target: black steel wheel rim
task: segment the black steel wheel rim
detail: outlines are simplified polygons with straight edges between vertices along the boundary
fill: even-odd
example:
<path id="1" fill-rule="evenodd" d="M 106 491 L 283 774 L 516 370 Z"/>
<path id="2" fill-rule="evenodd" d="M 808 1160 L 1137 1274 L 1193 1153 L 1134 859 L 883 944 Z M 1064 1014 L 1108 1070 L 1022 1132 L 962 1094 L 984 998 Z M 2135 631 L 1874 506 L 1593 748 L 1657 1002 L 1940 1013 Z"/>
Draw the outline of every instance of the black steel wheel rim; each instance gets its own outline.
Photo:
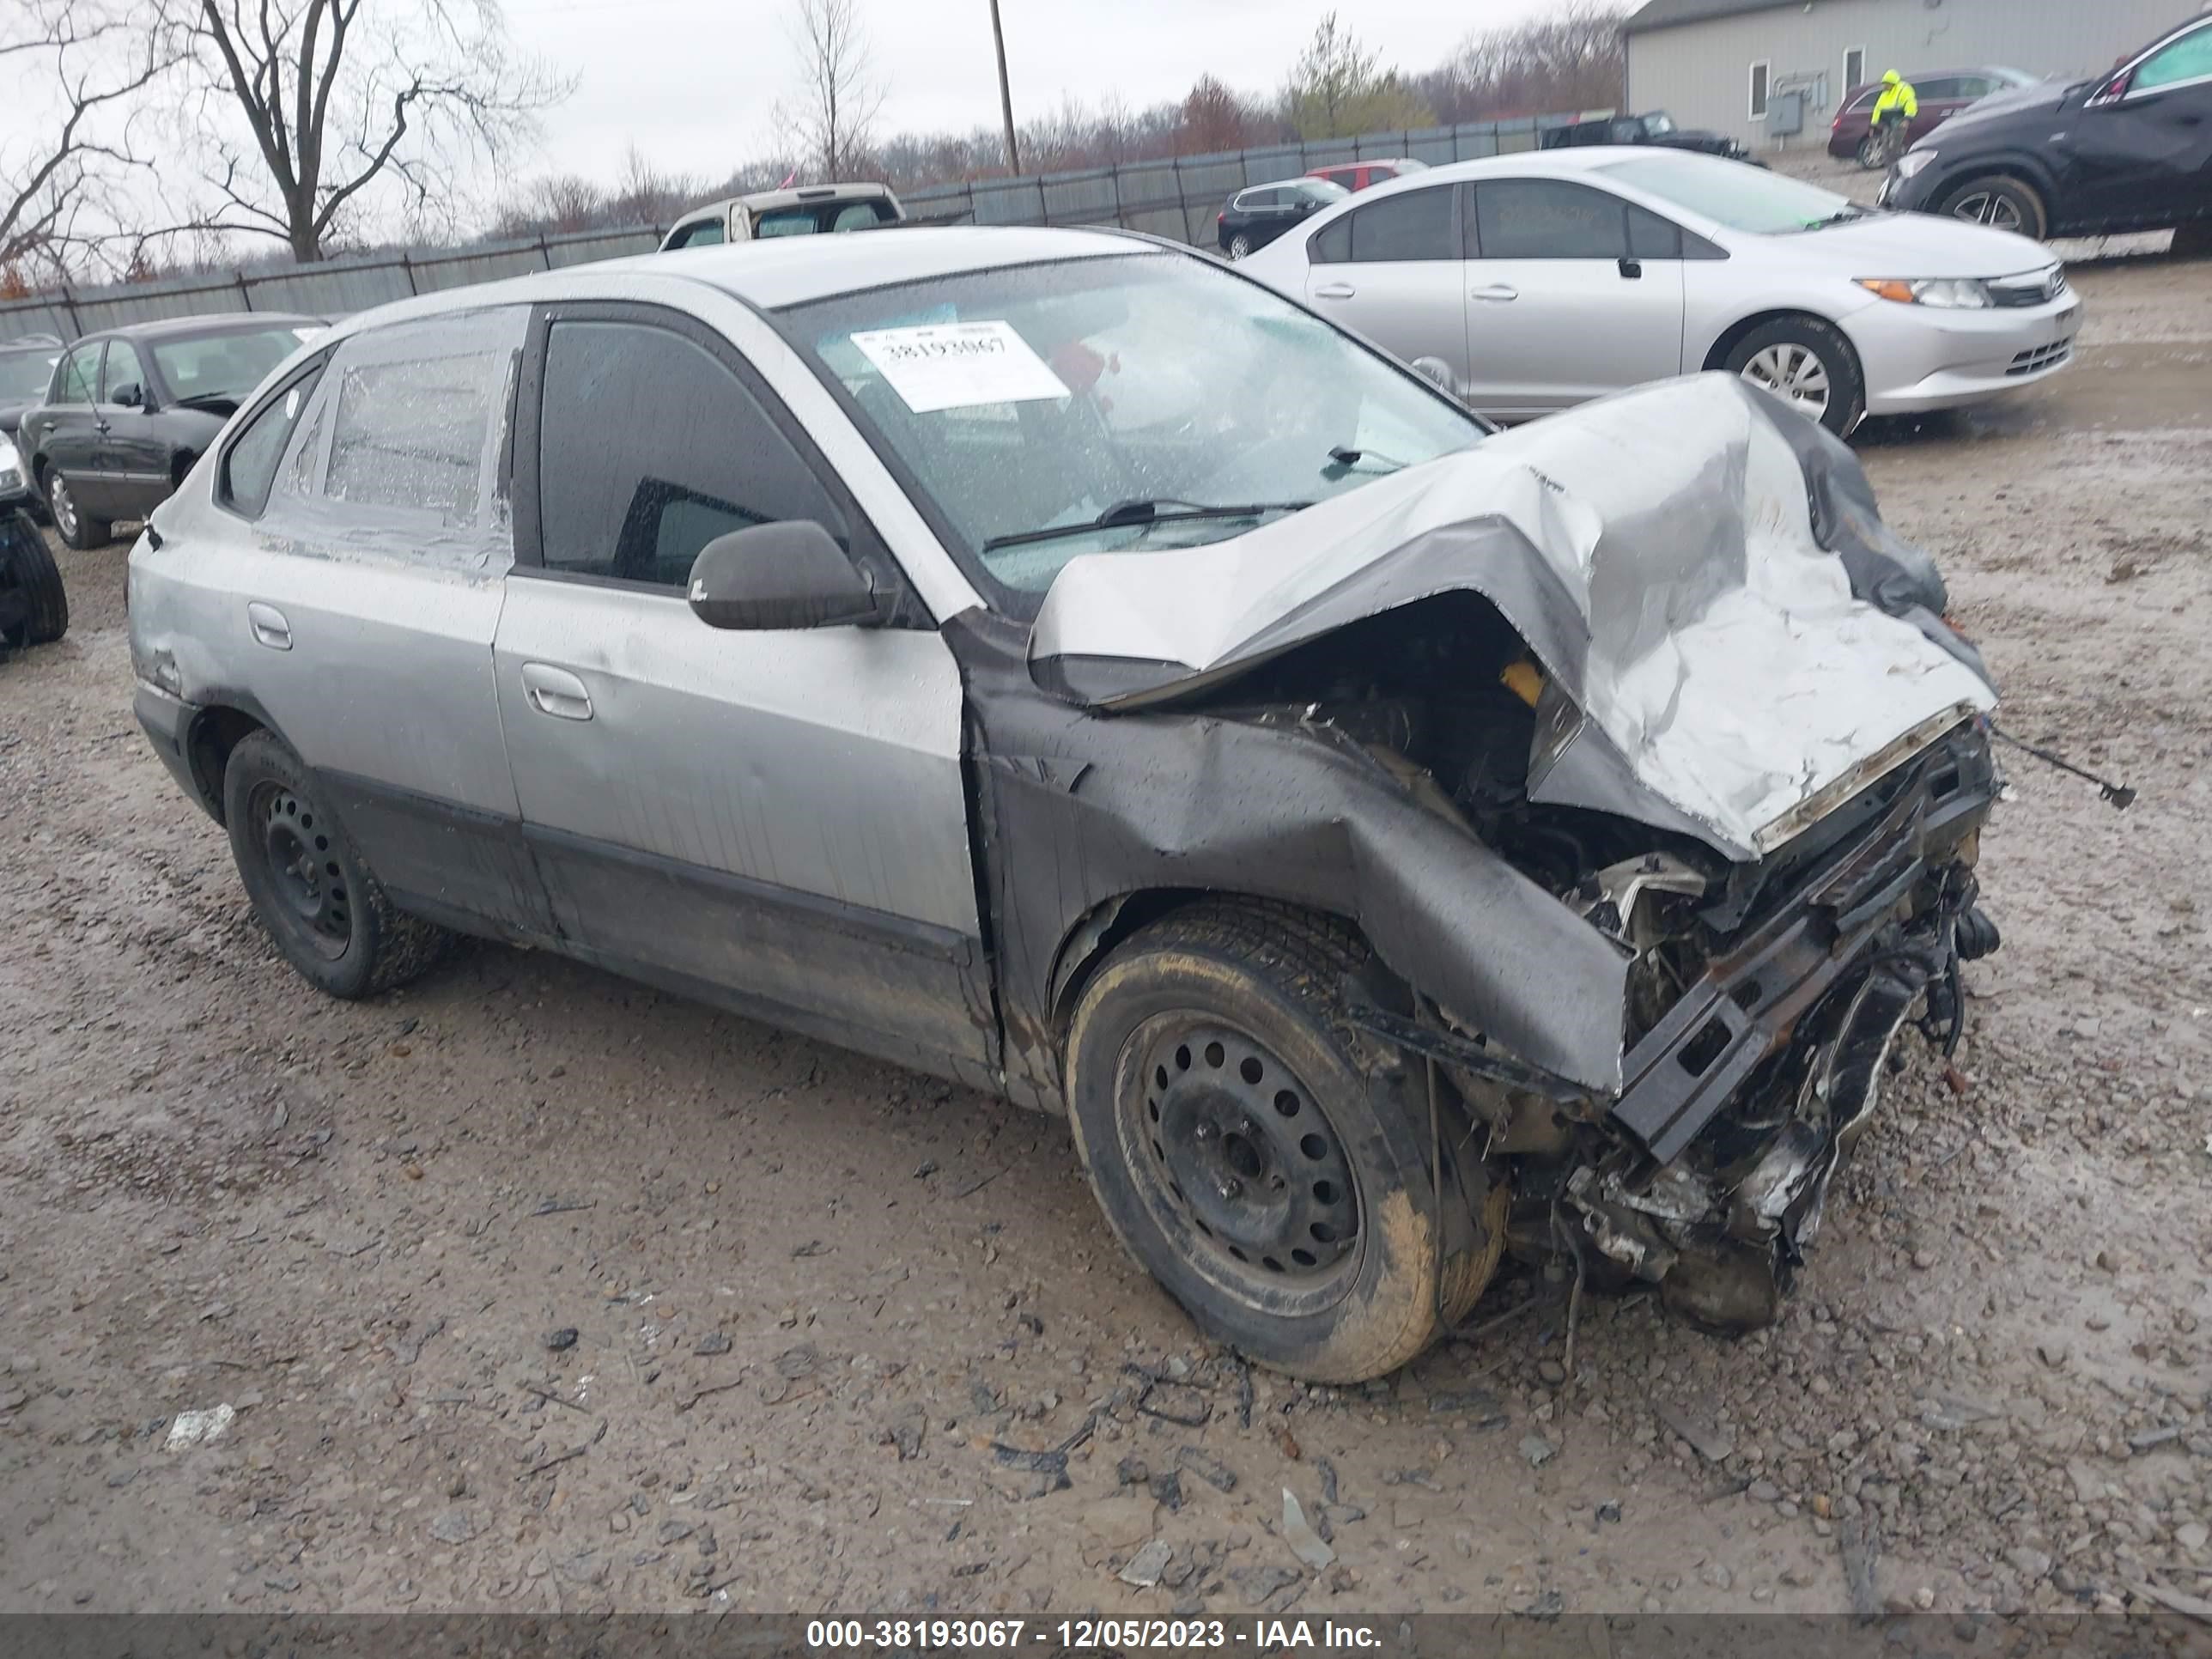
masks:
<path id="1" fill-rule="evenodd" d="M 1224 1021 L 1170 1014 L 1145 1022 L 1127 1045 L 1117 1103 L 1121 1137 L 1146 1202 L 1207 1279 L 1251 1305 L 1277 1313 L 1325 1306 L 1341 1297 L 1360 1261 L 1361 1212 L 1350 1160 L 1337 1130 L 1305 1084 L 1268 1047 Z"/>
<path id="2" fill-rule="evenodd" d="M 353 897 L 328 830 L 310 803 L 278 784 L 264 782 L 253 792 L 252 820 L 265 866 L 278 922 L 302 944 L 328 959 L 337 960 L 351 944 L 354 921 Z"/>

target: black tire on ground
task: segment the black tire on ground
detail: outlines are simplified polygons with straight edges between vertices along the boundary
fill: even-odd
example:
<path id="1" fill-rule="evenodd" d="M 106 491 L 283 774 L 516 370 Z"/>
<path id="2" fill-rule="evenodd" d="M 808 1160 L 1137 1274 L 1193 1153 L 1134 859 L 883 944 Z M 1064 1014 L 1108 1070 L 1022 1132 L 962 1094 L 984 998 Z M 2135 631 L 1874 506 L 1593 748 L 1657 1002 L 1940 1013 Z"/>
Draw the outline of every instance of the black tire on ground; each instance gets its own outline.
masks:
<path id="1" fill-rule="evenodd" d="M 1936 210 L 1941 214 L 2005 228 L 2016 228 L 2019 233 L 2039 240 L 2045 235 L 2050 219 L 2040 194 L 2029 184 L 2010 174 L 1987 174 L 1968 179 L 1947 191 Z"/>
<path id="2" fill-rule="evenodd" d="M 416 978 L 441 955 L 451 937 L 443 929 L 397 910 L 361 862 L 335 817 L 323 807 L 304 764 L 270 732 L 257 732 L 240 741 L 229 756 L 223 779 L 225 817 L 235 861 L 254 910 L 286 960 L 314 987 L 336 998 L 356 1000 L 380 994 Z"/>
<path id="3" fill-rule="evenodd" d="M 114 538 L 110 521 L 88 516 L 81 507 L 67 482 L 57 474 L 50 474 L 45 483 L 46 498 L 58 531 L 66 545 L 76 550 L 92 550 L 109 544 Z"/>
<path id="4" fill-rule="evenodd" d="M 1479 1236 L 1468 1263 L 1440 1263 L 1423 1073 L 1358 1037 L 1343 1019 L 1338 987 L 1367 959 L 1365 946 L 1340 922 L 1290 908 L 1220 902 L 1193 907 L 1142 930 L 1115 949 L 1084 991 L 1066 1054 L 1072 1127 L 1093 1189 L 1117 1237 L 1210 1336 L 1274 1369 L 1314 1382 L 1346 1383 L 1382 1376 L 1416 1357 L 1436 1336 L 1440 1266 L 1445 1298 L 1470 1307 L 1494 1267 L 1498 1238 Z"/>
<path id="5" fill-rule="evenodd" d="M 1825 320 L 1806 314 L 1775 319 L 1753 329 L 1735 343 L 1724 362 L 1726 369 L 1768 391 L 1800 412 L 1815 417 L 1839 436 L 1848 436 L 1866 411 L 1864 376 L 1856 352 L 1842 331 Z M 1812 394 L 1817 386 L 1824 400 L 1815 403 Z"/>
<path id="6" fill-rule="evenodd" d="M 0 515 L 0 586 L 14 591 L 21 610 L 21 621 L 10 629 L 6 643 L 13 647 L 56 642 L 64 635 L 70 617 L 63 577 L 44 538 L 24 512 L 10 511 Z"/>

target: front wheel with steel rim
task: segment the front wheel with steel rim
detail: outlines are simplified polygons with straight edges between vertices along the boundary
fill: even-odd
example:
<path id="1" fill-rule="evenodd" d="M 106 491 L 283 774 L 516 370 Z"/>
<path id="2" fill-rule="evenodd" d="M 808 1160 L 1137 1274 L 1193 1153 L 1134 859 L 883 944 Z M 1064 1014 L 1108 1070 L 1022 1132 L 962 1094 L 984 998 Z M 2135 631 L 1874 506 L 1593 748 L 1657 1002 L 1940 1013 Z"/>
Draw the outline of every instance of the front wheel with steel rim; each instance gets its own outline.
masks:
<path id="1" fill-rule="evenodd" d="M 91 517 L 82 509 L 67 480 L 57 472 L 49 477 L 46 487 L 47 502 L 57 528 L 65 544 L 76 550 L 90 550 L 107 544 L 112 538 L 112 530 L 107 521 Z"/>
<path id="2" fill-rule="evenodd" d="M 448 936 L 440 928 L 397 910 L 367 870 L 298 757 L 267 732 L 242 738 L 229 756 L 223 778 L 224 816 L 235 861 L 252 907 L 282 955 L 308 981 L 331 995 L 350 1000 L 379 994 L 417 976 L 439 957 Z"/>
<path id="3" fill-rule="evenodd" d="M 1429 1175 L 1429 1122 L 1419 1072 L 1365 1043 L 1343 1022 L 1337 988 L 1366 958 L 1358 938 L 1330 919 L 1272 907 L 1214 903 L 1175 914 L 1118 945 L 1084 989 L 1066 1048 L 1067 1097 L 1078 1147 L 1098 1200 L 1117 1236 L 1211 1337 L 1272 1368 L 1314 1382 L 1351 1382 L 1381 1376 L 1413 1359 L 1435 1336 L 1440 1271 L 1435 1188 Z"/>
<path id="4" fill-rule="evenodd" d="M 1727 357 L 1725 368 L 1839 435 L 1848 435 L 1865 411 L 1865 385 L 1856 353 L 1841 331 L 1820 319 L 1805 316 L 1780 318 L 1755 327 L 1738 341 Z"/>
<path id="5" fill-rule="evenodd" d="M 1949 216 L 2039 240 L 2046 234 L 2047 215 L 2041 197 L 2024 181 L 2008 175 L 1989 175 L 1967 180 L 1948 192 L 1938 211 Z"/>

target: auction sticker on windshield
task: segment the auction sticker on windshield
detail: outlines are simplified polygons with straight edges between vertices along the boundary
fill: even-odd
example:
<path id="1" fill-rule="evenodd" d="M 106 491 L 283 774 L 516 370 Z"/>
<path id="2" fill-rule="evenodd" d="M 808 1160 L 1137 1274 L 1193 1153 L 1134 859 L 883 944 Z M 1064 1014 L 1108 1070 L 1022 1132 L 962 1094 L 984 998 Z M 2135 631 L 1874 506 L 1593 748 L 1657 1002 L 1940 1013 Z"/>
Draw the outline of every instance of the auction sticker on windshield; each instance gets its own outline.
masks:
<path id="1" fill-rule="evenodd" d="M 849 337 L 913 411 L 925 413 L 977 405 L 1065 398 L 1068 389 L 1007 321 L 995 320 L 857 331 Z"/>

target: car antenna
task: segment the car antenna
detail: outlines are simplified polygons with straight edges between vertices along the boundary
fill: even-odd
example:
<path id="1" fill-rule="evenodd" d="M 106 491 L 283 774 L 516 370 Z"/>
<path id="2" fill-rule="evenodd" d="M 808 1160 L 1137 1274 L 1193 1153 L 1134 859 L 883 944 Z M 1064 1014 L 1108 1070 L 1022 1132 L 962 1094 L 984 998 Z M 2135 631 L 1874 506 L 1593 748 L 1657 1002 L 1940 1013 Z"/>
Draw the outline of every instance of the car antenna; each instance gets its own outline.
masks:
<path id="1" fill-rule="evenodd" d="M 1987 729 L 2003 743 L 2025 752 L 2051 767 L 2096 785 L 2103 799 L 2112 804 L 2116 811 L 2125 811 L 2136 802 L 2138 793 L 2133 787 L 2109 781 L 2071 763 L 2055 753 L 2011 736 L 1990 721 Z"/>

